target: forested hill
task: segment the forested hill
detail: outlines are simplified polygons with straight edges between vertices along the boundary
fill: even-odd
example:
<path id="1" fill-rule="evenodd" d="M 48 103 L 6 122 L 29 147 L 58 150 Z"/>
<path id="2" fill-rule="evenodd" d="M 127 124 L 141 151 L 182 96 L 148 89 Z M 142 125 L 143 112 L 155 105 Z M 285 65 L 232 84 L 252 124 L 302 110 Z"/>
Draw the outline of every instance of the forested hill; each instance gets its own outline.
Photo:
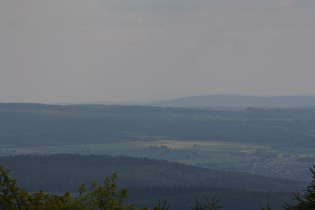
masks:
<path id="1" fill-rule="evenodd" d="M 10 176 L 17 179 L 18 186 L 31 192 L 41 191 L 60 194 L 67 191 L 75 193 L 78 186 L 85 182 L 87 188 L 93 181 L 97 181 L 98 184 L 102 184 L 105 177 L 110 177 L 113 172 L 118 172 L 118 178 L 117 182 L 120 189 L 127 186 L 129 190 L 128 202 L 135 203 L 138 208 L 145 206 L 153 207 L 157 205 L 159 198 L 161 202 L 168 201 L 171 205 L 171 210 L 179 210 L 188 209 L 195 204 L 197 197 L 200 202 L 205 202 L 203 197 L 207 194 L 210 198 L 216 195 L 224 209 L 235 209 L 235 207 L 245 210 L 260 209 L 268 204 L 274 209 L 280 209 L 284 202 L 291 203 L 292 193 L 298 190 L 304 189 L 307 183 L 274 179 L 256 175 L 237 172 L 229 172 L 202 168 L 164 161 L 144 158 L 116 157 L 104 155 L 90 155 L 86 156 L 78 155 L 57 154 L 53 155 L 45 156 L 28 155 L 24 156 L 4 157 L 0 157 L 0 165 L 11 169 Z"/>
<path id="2" fill-rule="evenodd" d="M 19 185 L 31 191 L 37 191 L 40 189 L 51 192 L 60 192 L 69 190 L 76 191 L 76 187 L 83 183 L 90 184 L 93 180 L 101 183 L 105 177 L 109 177 L 113 172 L 117 172 L 119 177 L 118 183 L 122 186 L 134 186 L 138 187 L 151 186 L 170 187 L 170 186 L 203 187 L 208 187 L 226 189 L 230 189 L 262 191 L 293 191 L 304 188 L 306 183 L 302 182 L 275 179 L 252 174 L 237 172 L 230 172 L 203 168 L 160 160 L 144 158 L 134 158 L 121 156 L 117 157 L 105 155 L 85 155 L 56 154 L 44 156 L 31 155 L 8 157 L 0 157 L 0 164 L 6 168 L 11 169 L 11 175 L 19 180 Z"/>
<path id="3" fill-rule="evenodd" d="M 141 106 L 97 105 L 70 105 L 66 106 L 35 104 L 16 104 L 0 103 L 0 145 L 36 145 L 74 143 L 85 143 L 136 140 L 152 140 L 163 139 L 217 141 L 252 142 L 270 142 L 286 144 L 315 145 L 315 109 L 264 109 L 250 108 L 238 111 L 223 111 L 181 108 L 169 108 Z"/>

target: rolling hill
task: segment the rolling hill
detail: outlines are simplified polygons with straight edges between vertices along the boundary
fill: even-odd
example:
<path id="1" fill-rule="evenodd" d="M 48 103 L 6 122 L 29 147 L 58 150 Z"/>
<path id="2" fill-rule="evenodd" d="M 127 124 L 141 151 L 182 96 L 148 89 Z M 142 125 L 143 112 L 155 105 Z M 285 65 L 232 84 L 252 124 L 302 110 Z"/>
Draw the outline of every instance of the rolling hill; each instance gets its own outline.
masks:
<path id="1" fill-rule="evenodd" d="M 37 104 L 10 104 L 0 103 L 0 145 L 50 145 L 63 143 L 82 143 L 105 142 L 132 140 L 143 140 L 147 141 L 161 139 L 216 141 L 249 142 L 269 142 L 287 144 L 313 145 L 315 141 L 315 113 L 314 109 L 249 109 L 237 111 L 223 111 L 183 108 L 170 108 L 142 106 L 96 105 L 70 105 L 66 106 Z"/>
<path id="2" fill-rule="evenodd" d="M 315 96 L 285 96 L 263 97 L 252 96 L 240 95 L 206 95 L 202 96 L 197 96 L 185 97 L 171 100 L 149 103 L 145 104 L 148 105 L 167 107 L 204 107 L 239 108 L 255 107 L 264 108 L 296 108 L 315 107 Z"/>
<path id="3" fill-rule="evenodd" d="M 117 157 L 105 155 L 92 155 L 84 156 L 80 155 L 58 154 L 45 156 L 31 155 L 0 158 L 0 165 L 11 169 L 10 176 L 17 178 L 19 186 L 29 191 L 34 192 L 41 190 L 46 192 L 61 193 L 66 191 L 75 192 L 77 187 L 83 183 L 88 185 L 95 181 L 101 184 L 105 177 L 109 177 L 113 172 L 117 172 L 119 177 L 117 181 L 120 187 L 126 187 L 130 188 L 130 192 L 129 201 L 134 202 L 141 206 L 156 206 L 158 198 L 169 201 L 173 205 L 171 209 L 190 209 L 189 206 L 193 205 L 196 197 L 203 198 L 206 193 L 209 196 L 217 196 L 223 199 L 222 204 L 226 207 L 223 209 L 234 209 L 235 205 L 244 209 L 259 209 L 269 203 L 273 206 L 279 207 L 285 202 L 290 202 L 290 194 L 294 191 L 304 189 L 307 183 L 287 180 L 275 179 L 252 174 L 237 172 L 232 172 L 208 169 L 164 161 L 145 158 L 133 158 L 121 156 Z"/>

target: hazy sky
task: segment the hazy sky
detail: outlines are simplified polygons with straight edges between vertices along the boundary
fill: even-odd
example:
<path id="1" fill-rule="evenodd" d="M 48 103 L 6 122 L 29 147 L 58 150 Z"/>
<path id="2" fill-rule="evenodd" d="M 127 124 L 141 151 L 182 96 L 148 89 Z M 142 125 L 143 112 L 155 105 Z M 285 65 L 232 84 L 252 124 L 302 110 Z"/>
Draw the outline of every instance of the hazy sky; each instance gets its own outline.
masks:
<path id="1" fill-rule="evenodd" d="M 0 0 L 0 102 L 43 102 L 130 101 L 154 96 L 159 97 L 213 94 L 282 95 L 307 94 L 315 94 L 315 0 L 309 0 L 52 0 Z"/>

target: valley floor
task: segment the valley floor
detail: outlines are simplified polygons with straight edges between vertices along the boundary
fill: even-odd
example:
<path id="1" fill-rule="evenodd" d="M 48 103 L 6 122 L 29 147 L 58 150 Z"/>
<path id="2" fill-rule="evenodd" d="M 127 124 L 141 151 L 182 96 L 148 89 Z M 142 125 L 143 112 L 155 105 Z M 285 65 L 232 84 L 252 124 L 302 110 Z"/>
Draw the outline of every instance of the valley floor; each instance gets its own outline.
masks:
<path id="1" fill-rule="evenodd" d="M 279 178 L 305 181 L 309 180 L 309 168 L 315 164 L 315 156 L 311 148 L 307 147 L 285 147 L 270 143 L 260 144 L 262 143 L 246 143 L 206 141 L 182 141 L 176 140 L 130 141 L 124 141 L 105 143 L 81 144 L 66 144 L 52 145 L 30 146 L 12 146 L 8 145 L 0 147 L 0 152 L 1 156 L 11 156 L 27 154 L 46 154 L 67 153 L 87 155 L 88 154 L 104 154 L 118 156 L 143 157 L 159 159 L 216 169 L 235 171 L 241 171 L 259 174 Z"/>

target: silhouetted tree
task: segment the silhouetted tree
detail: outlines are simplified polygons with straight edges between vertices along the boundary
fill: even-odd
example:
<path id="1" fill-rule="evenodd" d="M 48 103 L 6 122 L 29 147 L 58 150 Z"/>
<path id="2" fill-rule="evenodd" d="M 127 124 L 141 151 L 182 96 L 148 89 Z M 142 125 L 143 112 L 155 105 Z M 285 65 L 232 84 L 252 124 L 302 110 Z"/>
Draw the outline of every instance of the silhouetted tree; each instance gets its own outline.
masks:
<path id="1" fill-rule="evenodd" d="M 295 200 L 299 203 L 295 205 L 293 205 L 285 204 L 284 209 L 289 210 L 310 210 L 315 209 L 315 166 L 314 164 L 313 169 L 311 167 L 310 170 L 312 174 L 312 180 L 305 190 L 301 191 L 304 193 L 296 192 L 298 193 L 294 193 L 294 199 L 292 200 Z"/>

